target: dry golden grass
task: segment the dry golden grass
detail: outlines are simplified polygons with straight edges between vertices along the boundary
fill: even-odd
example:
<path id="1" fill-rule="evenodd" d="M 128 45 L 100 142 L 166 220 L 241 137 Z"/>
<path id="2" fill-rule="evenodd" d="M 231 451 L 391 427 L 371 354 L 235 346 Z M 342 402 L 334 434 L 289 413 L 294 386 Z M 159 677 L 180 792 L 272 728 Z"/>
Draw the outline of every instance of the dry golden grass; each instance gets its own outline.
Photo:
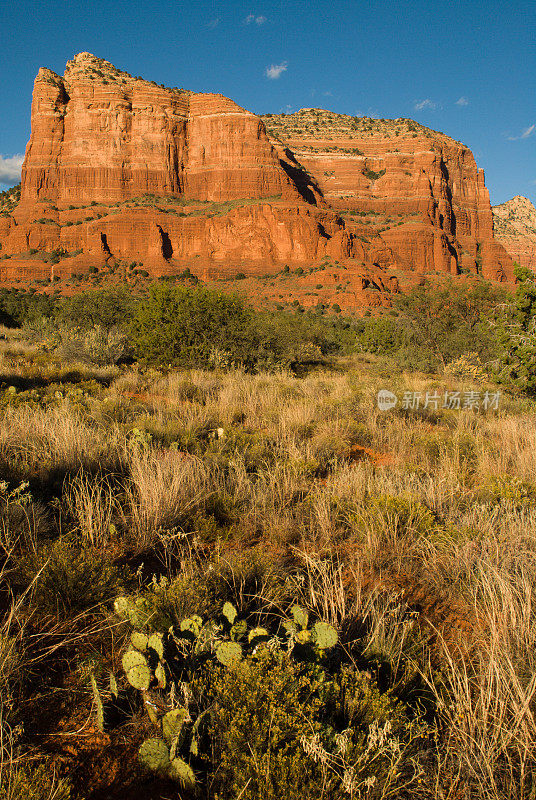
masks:
<path id="1" fill-rule="evenodd" d="M 75 472 L 82 468 L 108 467 L 117 462 L 124 441 L 117 427 L 99 425 L 90 417 L 84 416 L 72 403 L 59 401 L 56 405 L 46 408 L 31 405 L 7 406 L 0 417 L 0 458 L 5 463 L 34 474 L 47 469 Z"/>
<path id="2" fill-rule="evenodd" d="M 46 405 L 5 403 L 0 412 L 0 463 L 21 478 L 57 472 L 66 477 L 61 494 L 62 531 L 112 559 L 163 551 L 162 573 L 179 569 L 171 555 L 180 556 L 185 575 L 190 567 L 186 548 L 243 550 L 258 543 L 271 558 L 293 563 L 288 585 L 310 609 L 350 634 L 358 619 L 366 654 L 380 654 L 398 677 L 411 663 L 436 697 L 439 746 L 429 754 L 427 787 L 413 786 L 414 797 L 528 800 L 536 796 L 536 603 L 536 430 L 530 402 L 506 399 L 498 413 L 448 412 L 425 415 L 378 412 L 374 401 L 377 389 L 390 385 L 379 364 L 357 362 L 342 373 L 315 373 L 300 380 L 287 373 L 273 375 L 192 371 L 168 374 L 127 370 L 83 406 L 63 397 Z M 0 682 L 6 687 L 19 667 L 19 633 L 13 633 L 18 600 L 6 616 L 0 640 Z M 468 388 L 450 378 L 446 381 L 397 374 L 391 384 L 394 389 Z M 363 453 L 360 461 L 351 456 L 356 445 L 390 457 L 383 467 Z"/>

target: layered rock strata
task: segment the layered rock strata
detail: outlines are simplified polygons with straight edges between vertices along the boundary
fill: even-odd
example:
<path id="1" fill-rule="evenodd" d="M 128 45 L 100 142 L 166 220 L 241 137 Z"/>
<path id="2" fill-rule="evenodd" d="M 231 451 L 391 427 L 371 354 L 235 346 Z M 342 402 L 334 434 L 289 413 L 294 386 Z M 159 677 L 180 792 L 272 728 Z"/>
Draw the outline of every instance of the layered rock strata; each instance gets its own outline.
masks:
<path id="1" fill-rule="evenodd" d="M 113 268 L 135 259 L 152 276 L 173 275 L 186 267 L 207 280 L 240 272 L 250 276 L 278 272 L 284 264 L 307 267 L 331 260 L 345 264 L 355 288 L 355 304 L 386 304 L 393 292 L 428 275 L 479 275 L 496 281 L 512 281 L 512 261 L 494 237 L 489 195 L 470 151 L 460 143 L 408 120 L 374 120 L 348 117 L 317 109 L 306 109 L 291 115 L 257 117 L 223 96 L 170 89 L 129 75 L 86 52 L 69 61 L 63 77 L 41 68 L 34 85 L 31 136 L 23 163 L 21 201 L 0 216 L 0 281 L 64 279 L 91 269 Z M 61 252 L 62 259 L 52 268 L 33 253 Z M 381 299 L 369 299 L 372 286 Z"/>
<path id="2" fill-rule="evenodd" d="M 506 202 L 492 207 L 495 238 L 507 251 L 514 261 L 525 267 L 536 270 L 536 208 L 528 198 L 517 196 Z"/>

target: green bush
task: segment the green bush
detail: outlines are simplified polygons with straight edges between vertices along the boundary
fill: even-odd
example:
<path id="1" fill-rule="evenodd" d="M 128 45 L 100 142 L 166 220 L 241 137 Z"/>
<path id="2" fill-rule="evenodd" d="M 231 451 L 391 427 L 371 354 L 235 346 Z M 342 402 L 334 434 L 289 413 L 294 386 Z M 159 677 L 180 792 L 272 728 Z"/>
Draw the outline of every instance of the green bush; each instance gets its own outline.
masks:
<path id="1" fill-rule="evenodd" d="M 122 288 L 102 289 L 82 292 L 64 299 L 58 307 L 57 312 L 57 319 L 60 323 L 77 328 L 87 329 L 97 326 L 108 332 L 115 328 L 127 329 L 134 311 L 134 302 L 126 289 Z"/>
<path id="2" fill-rule="evenodd" d="M 532 271 L 515 264 L 515 276 L 517 280 L 516 292 L 510 303 L 501 309 L 502 313 L 491 320 L 498 345 L 498 357 L 494 366 L 494 377 L 501 383 L 532 394 L 536 393 L 536 282 Z"/>
<path id="3" fill-rule="evenodd" d="M 411 723 L 403 707 L 386 693 L 382 694 L 368 673 L 345 667 L 329 678 L 320 668 L 306 663 L 293 661 L 288 654 L 263 648 L 257 655 L 242 661 L 234 671 L 215 667 L 196 688 L 207 691 L 206 699 L 214 705 L 205 732 L 211 743 L 213 768 L 208 778 L 221 800 L 230 800 L 239 796 L 247 800 L 296 800 L 320 798 L 346 798 L 373 786 L 378 793 L 401 784 L 403 768 L 393 781 L 393 767 L 416 733 L 417 726 Z"/>
<path id="4" fill-rule="evenodd" d="M 401 312 L 401 323 L 405 325 L 408 366 L 416 366 L 419 359 L 442 366 L 468 352 L 474 352 L 485 362 L 497 356 L 499 350 L 493 317 L 504 302 L 505 292 L 482 280 L 469 286 L 449 280 L 436 285 L 425 283 L 396 298 L 395 308 Z"/>
<path id="5" fill-rule="evenodd" d="M 391 318 L 385 317 L 380 317 L 367 320 L 363 320 L 359 325 L 357 338 L 358 346 L 362 351 L 383 355 L 389 355 L 401 349 L 407 340 L 407 335 L 403 327 L 397 322 Z"/>
<path id="6" fill-rule="evenodd" d="M 239 297 L 204 288 L 189 288 L 160 283 L 151 285 L 147 300 L 138 302 L 132 323 L 132 340 L 136 354 L 140 360 L 183 367 L 200 366 L 209 366 L 215 353 L 223 354 L 226 364 L 238 363 L 250 367 L 254 365 L 257 340 L 253 312 Z"/>
<path id="7" fill-rule="evenodd" d="M 28 322 L 33 322 L 42 317 L 48 318 L 52 315 L 57 302 L 47 294 L 39 294 L 32 290 L 27 291 L 16 289 L 9 289 L 1 288 L 0 293 L 0 323 L 10 327 L 19 327 Z M 47 284 L 48 280 L 43 282 Z"/>
<path id="8" fill-rule="evenodd" d="M 117 592 L 122 577 L 120 570 L 111 563 L 105 554 L 81 545 L 76 542 L 61 539 L 51 544 L 46 545 L 35 554 L 22 561 L 20 567 L 22 576 L 30 583 L 38 575 L 35 586 L 35 605 L 44 613 L 54 613 L 62 616 L 87 610 L 111 599 Z"/>
<path id="9" fill-rule="evenodd" d="M 376 180 L 383 176 L 387 170 L 383 169 L 377 172 L 374 171 L 369 169 L 366 169 L 362 174 L 370 180 Z"/>
<path id="10" fill-rule="evenodd" d="M 138 302 L 131 329 L 131 339 L 138 359 L 148 362 L 181 366 L 214 366 L 225 367 L 240 365 L 251 371 L 260 368 L 270 369 L 279 366 L 295 368 L 303 364 L 319 362 L 327 355 L 351 350 L 355 342 L 352 324 L 343 319 L 322 320 L 317 314 L 300 312 L 304 315 L 281 313 L 275 314 L 257 313 L 239 297 L 204 288 L 189 288 L 161 282 L 150 287 L 149 297 Z"/>

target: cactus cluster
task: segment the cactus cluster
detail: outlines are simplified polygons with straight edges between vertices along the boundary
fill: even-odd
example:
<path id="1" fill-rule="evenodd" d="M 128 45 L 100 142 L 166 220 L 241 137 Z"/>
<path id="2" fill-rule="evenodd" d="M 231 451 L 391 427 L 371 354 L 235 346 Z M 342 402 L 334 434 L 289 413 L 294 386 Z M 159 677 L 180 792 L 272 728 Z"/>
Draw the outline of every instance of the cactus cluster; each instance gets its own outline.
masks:
<path id="1" fill-rule="evenodd" d="M 192 721 L 188 708 L 173 708 L 160 718 L 157 707 L 150 699 L 149 689 L 171 690 L 169 696 L 172 705 L 178 684 L 187 685 L 190 675 L 212 658 L 228 669 L 235 669 L 246 656 L 255 654 L 260 644 L 269 640 L 279 647 L 285 643 L 278 635 L 272 636 L 266 627 L 248 627 L 246 620 L 238 618 L 238 611 L 232 603 L 226 602 L 223 606 L 220 619 L 204 621 L 198 614 L 183 619 L 178 626 L 171 625 L 165 633 L 133 631 L 130 638 L 130 647 L 123 655 L 122 662 L 128 684 L 143 693 L 145 706 L 152 722 L 160 726 L 160 736 L 144 741 L 139 751 L 139 758 L 146 767 L 164 776 L 178 781 L 183 787 L 194 787 L 195 776 L 187 760 L 198 755 L 200 725 L 208 710 L 200 714 Z M 288 651 L 301 658 L 322 659 L 325 652 L 337 644 L 338 634 L 334 627 L 325 622 L 317 621 L 309 628 L 309 613 L 297 604 L 290 608 L 291 618 L 283 621 Z M 132 623 L 139 622 L 141 627 L 148 626 L 149 614 L 143 600 L 120 597 L 115 604 L 115 612 Z M 98 721 L 103 718 L 97 701 Z"/>
<path id="2" fill-rule="evenodd" d="M 338 634 L 335 628 L 328 623 L 322 621 L 318 621 L 310 628 L 308 628 L 309 618 L 307 611 L 297 605 L 292 605 L 291 610 L 292 620 L 284 620 L 283 625 L 287 635 L 288 648 L 291 652 L 296 644 L 308 647 L 314 652 L 322 657 L 325 651 L 336 646 L 338 642 Z"/>
<path id="3" fill-rule="evenodd" d="M 144 692 L 148 690 L 154 680 L 158 688 L 165 689 L 167 682 L 164 655 L 164 635 L 159 633 L 149 635 L 135 630 L 131 635 L 131 649 L 124 653 L 122 663 L 128 682 L 134 688 Z"/>
<path id="4" fill-rule="evenodd" d="M 189 717 L 188 710 L 184 708 L 177 708 L 166 713 L 161 722 L 162 738 L 151 738 L 143 742 L 139 750 L 139 759 L 147 768 L 162 776 L 178 781 L 182 786 L 192 788 L 195 784 L 195 775 L 189 764 L 177 754 L 185 738 L 184 726 Z M 197 753 L 197 741 L 194 749 Z"/>
<path id="5" fill-rule="evenodd" d="M 150 613 L 146 599 L 142 596 L 135 598 L 120 596 L 114 602 L 114 612 L 126 620 L 135 628 L 146 626 L 150 617 Z"/>

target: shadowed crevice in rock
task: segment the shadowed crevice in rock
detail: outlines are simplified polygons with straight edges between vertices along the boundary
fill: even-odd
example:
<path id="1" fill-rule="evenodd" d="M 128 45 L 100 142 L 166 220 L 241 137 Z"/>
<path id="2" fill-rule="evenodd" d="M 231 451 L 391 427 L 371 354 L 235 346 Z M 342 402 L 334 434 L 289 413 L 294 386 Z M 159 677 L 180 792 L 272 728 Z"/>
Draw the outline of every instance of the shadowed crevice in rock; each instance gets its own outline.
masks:
<path id="1" fill-rule="evenodd" d="M 106 254 L 111 255 L 111 252 L 108 243 L 106 234 L 101 232 L 100 236 L 101 240 L 102 249 Z"/>
<path id="2" fill-rule="evenodd" d="M 159 225 L 158 228 L 161 241 L 161 250 L 163 257 L 167 260 L 171 258 L 173 254 L 173 249 L 171 241 L 168 233 L 164 231 Z"/>
<path id="3" fill-rule="evenodd" d="M 304 168 L 297 160 L 291 150 L 288 148 L 284 150 L 287 161 L 280 159 L 280 165 L 294 184 L 302 197 L 306 202 L 313 205 L 317 205 L 317 195 L 323 197 L 321 190 Z"/>
<path id="4" fill-rule="evenodd" d="M 454 248 L 450 242 L 447 243 L 447 244 L 450 255 L 454 258 L 455 262 L 455 274 L 460 274 L 460 271 L 458 258 L 458 254 L 455 248 Z"/>
<path id="5" fill-rule="evenodd" d="M 323 224 L 319 222 L 318 225 L 318 231 L 321 236 L 326 239 L 331 239 L 331 237 L 326 230 Z"/>
<path id="6" fill-rule="evenodd" d="M 453 236 L 456 236 L 456 230 L 457 222 L 453 206 L 453 201 L 452 192 L 450 184 L 450 177 L 448 169 L 443 159 L 441 159 L 440 166 L 445 185 L 445 191 L 451 213 L 450 216 L 450 231 Z"/>

